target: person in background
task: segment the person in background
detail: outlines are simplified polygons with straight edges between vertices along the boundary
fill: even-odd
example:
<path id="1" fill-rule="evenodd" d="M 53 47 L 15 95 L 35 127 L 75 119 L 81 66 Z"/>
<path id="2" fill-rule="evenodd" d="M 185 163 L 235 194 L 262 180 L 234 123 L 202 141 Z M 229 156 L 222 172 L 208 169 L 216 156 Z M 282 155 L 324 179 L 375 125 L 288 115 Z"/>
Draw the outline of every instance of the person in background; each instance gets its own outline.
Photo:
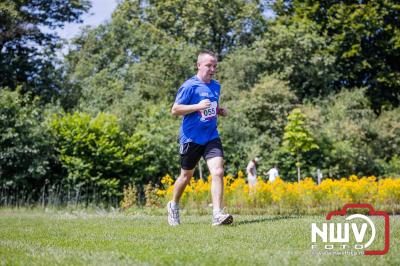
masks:
<path id="1" fill-rule="evenodd" d="M 275 180 L 279 175 L 278 169 L 276 165 L 274 165 L 273 168 L 270 169 L 267 173 L 268 176 L 269 174 L 269 180 L 271 183 L 275 181 Z"/>
<path id="2" fill-rule="evenodd" d="M 246 168 L 248 183 L 249 187 L 251 188 L 255 186 L 257 182 L 257 166 L 260 159 L 261 158 L 256 157 L 255 158 L 251 160 L 248 164 Z"/>

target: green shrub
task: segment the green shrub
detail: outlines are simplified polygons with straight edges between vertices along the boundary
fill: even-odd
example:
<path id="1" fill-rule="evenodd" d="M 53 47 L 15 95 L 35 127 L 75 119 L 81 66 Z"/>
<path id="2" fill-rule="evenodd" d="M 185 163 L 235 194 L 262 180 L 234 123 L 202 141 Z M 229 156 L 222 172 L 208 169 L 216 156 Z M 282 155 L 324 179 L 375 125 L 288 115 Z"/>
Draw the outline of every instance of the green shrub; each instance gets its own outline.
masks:
<path id="1" fill-rule="evenodd" d="M 15 201 L 19 196 L 25 202 L 35 198 L 40 194 L 40 189 L 44 186 L 46 178 L 54 178 L 50 173 L 50 166 L 54 155 L 49 138 L 49 134 L 46 128 L 43 117 L 43 113 L 38 104 L 39 98 L 31 99 L 30 95 L 21 96 L 18 91 L 10 91 L 6 89 L 0 89 L 0 179 L 1 185 L 6 193 L 2 194 L 4 197 L 3 201 Z M 12 199 L 4 199 L 8 195 L 12 195 Z"/>
<path id="2" fill-rule="evenodd" d="M 127 135 L 120 129 L 116 116 L 103 113 L 99 113 L 96 117 L 91 117 L 84 113 L 76 112 L 73 114 L 67 114 L 63 116 L 54 116 L 51 123 L 53 135 L 56 140 L 56 148 L 59 154 L 59 158 L 67 174 L 68 183 L 75 188 L 84 193 L 93 195 L 96 199 L 105 199 L 114 196 L 119 196 L 123 186 L 129 183 L 133 169 L 136 165 L 138 158 L 130 147 Z"/>

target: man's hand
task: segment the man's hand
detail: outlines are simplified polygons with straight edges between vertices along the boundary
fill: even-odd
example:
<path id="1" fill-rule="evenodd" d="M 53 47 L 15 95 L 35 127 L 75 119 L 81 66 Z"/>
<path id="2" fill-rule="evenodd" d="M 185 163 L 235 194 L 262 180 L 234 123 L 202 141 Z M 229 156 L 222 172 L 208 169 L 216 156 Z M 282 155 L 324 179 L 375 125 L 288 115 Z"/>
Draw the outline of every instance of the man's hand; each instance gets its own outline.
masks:
<path id="1" fill-rule="evenodd" d="M 211 103 L 209 99 L 205 99 L 201 101 L 197 104 L 199 109 L 199 110 L 203 110 L 209 108 L 211 105 Z"/>
<path id="2" fill-rule="evenodd" d="M 223 107 L 219 108 L 218 114 L 222 116 L 228 116 L 228 112 L 229 113 L 227 108 L 221 108 Z"/>

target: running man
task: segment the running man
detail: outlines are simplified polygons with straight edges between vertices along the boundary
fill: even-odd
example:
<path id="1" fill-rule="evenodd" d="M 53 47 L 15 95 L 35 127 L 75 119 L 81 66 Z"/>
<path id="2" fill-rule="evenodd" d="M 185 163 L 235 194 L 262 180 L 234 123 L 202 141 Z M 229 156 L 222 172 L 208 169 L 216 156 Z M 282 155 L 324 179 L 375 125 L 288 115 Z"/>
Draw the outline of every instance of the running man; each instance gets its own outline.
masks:
<path id="1" fill-rule="evenodd" d="M 195 168 L 202 156 L 206 162 L 212 177 L 211 190 L 213 211 L 212 226 L 227 224 L 231 224 L 234 218 L 229 214 L 225 214 L 222 209 L 223 193 L 224 189 L 223 182 L 224 171 L 223 164 L 223 150 L 222 145 L 217 128 L 217 115 L 227 116 L 228 112 L 227 109 L 219 107 L 220 85 L 218 82 L 212 79 L 217 69 L 217 58 L 215 54 L 209 51 L 203 51 L 199 53 L 197 61 L 197 74 L 183 83 L 179 89 L 173 106 L 171 110 L 173 115 L 182 115 L 183 118 L 179 136 L 181 173 L 174 185 L 173 198 L 167 205 L 168 213 L 168 221 L 171 226 L 175 226 L 180 224 L 179 210 L 179 201 L 185 189 L 193 175 Z"/>

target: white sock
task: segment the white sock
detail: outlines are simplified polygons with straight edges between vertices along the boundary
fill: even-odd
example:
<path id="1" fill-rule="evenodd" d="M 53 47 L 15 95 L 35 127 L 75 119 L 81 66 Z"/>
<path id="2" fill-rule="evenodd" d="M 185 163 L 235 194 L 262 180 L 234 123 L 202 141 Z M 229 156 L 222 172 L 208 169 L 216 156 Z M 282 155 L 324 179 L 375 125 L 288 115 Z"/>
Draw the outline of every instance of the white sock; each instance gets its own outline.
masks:
<path id="1" fill-rule="evenodd" d="M 172 200 L 171 203 L 171 207 L 174 209 L 179 209 L 179 204 Z"/>
<path id="2" fill-rule="evenodd" d="M 219 208 L 214 208 L 213 211 L 213 215 L 215 215 L 221 212 L 221 209 Z"/>

